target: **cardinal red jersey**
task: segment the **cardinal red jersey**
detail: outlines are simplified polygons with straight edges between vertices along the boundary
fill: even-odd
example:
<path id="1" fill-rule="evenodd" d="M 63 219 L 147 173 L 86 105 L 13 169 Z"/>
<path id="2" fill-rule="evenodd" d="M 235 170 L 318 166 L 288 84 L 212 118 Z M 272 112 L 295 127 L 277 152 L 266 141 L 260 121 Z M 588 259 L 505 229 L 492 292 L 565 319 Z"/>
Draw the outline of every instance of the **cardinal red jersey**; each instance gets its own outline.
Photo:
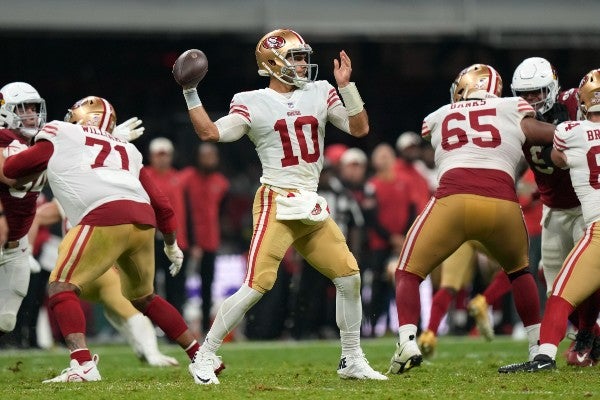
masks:
<path id="1" fill-rule="evenodd" d="M 9 228 L 8 241 L 17 240 L 25 236 L 30 228 L 36 212 L 36 202 L 45 182 L 45 173 L 34 182 L 32 182 L 18 188 L 12 188 L 3 183 L 0 183 L 0 198 L 7 220 Z M 17 140 L 21 143 L 28 145 L 26 140 L 21 136 L 8 129 L 0 129 L 0 148 L 6 148 L 12 141 Z"/>

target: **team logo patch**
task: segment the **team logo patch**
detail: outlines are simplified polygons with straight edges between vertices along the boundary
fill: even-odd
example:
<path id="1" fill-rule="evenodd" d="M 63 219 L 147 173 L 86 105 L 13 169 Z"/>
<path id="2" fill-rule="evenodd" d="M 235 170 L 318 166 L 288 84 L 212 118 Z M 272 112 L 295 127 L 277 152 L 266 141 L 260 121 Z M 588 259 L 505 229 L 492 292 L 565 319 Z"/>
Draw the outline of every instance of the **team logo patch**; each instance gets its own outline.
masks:
<path id="1" fill-rule="evenodd" d="M 600 104 L 600 91 L 595 91 L 593 97 L 590 101 L 590 102 L 592 105 L 596 105 Z"/>
<path id="2" fill-rule="evenodd" d="M 282 48 L 285 44 L 286 42 L 284 38 L 280 36 L 271 36 L 263 40 L 262 45 L 264 48 L 271 49 L 277 49 Z"/>
<path id="3" fill-rule="evenodd" d="M 319 215 L 322 211 L 322 210 L 321 206 L 317 203 L 311 212 L 311 215 Z"/>

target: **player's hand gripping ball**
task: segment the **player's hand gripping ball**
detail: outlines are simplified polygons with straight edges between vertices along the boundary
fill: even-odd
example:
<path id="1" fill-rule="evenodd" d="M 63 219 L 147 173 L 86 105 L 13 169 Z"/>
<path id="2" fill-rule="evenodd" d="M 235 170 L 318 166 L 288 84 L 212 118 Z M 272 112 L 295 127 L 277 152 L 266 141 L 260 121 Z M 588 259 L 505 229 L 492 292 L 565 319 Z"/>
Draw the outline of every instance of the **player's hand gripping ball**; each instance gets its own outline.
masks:
<path id="1" fill-rule="evenodd" d="M 185 89 L 196 87 L 206 74 L 208 69 L 208 61 L 206 55 L 201 50 L 195 49 L 191 49 L 184 52 L 178 57 L 173 66 L 173 70 L 172 71 L 175 81 Z"/>

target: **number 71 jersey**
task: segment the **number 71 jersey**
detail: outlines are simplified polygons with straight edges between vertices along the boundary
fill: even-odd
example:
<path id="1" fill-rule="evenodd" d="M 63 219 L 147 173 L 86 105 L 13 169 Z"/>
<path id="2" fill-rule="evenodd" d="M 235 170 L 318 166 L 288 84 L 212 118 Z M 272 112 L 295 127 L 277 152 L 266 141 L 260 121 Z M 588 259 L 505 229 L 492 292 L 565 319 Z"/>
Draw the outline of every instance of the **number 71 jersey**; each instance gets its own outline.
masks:
<path id="1" fill-rule="evenodd" d="M 288 97 L 269 88 L 239 93 L 234 96 L 231 103 L 230 114 L 240 114 L 249 126 L 248 136 L 254 144 L 262 165 L 263 173 L 261 179 L 261 183 L 284 188 L 302 189 L 316 191 L 319 177 L 323 164 L 323 152 L 325 129 L 329 109 L 341 105 L 337 92 L 327 81 L 317 81 L 306 85 L 304 89 L 297 89 Z"/>
<path id="2" fill-rule="evenodd" d="M 36 136 L 36 140 L 44 139 L 53 143 L 54 151 L 48 162 L 47 171 L 48 181 L 54 194 L 64 209 L 67 217 L 73 225 L 77 225 L 86 214 L 103 204 L 117 200 L 129 200 L 150 204 L 150 199 L 139 180 L 139 175 L 142 164 L 142 156 L 135 146 L 130 143 L 123 141 L 96 127 L 77 125 L 60 121 L 52 121 L 44 126 L 41 132 Z"/>
<path id="3" fill-rule="evenodd" d="M 423 122 L 422 131 L 422 137 L 430 139 L 435 151 L 435 162 L 439 169 L 438 178 L 446 172 L 454 168 L 468 168 L 491 169 L 503 171 L 509 174 L 514 180 L 517 166 L 522 156 L 522 146 L 526 139 L 520 125 L 521 120 L 526 116 L 535 117 L 535 111 L 526 101 L 519 97 L 495 98 L 462 101 L 446 105 L 426 117 Z"/>

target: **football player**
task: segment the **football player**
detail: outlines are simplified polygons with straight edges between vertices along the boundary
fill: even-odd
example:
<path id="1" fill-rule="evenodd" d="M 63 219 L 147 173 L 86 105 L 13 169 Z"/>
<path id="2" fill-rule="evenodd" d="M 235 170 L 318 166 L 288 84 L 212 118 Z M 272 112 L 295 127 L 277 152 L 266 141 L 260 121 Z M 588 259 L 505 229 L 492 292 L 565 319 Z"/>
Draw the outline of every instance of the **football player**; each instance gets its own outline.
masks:
<path id="1" fill-rule="evenodd" d="M 528 332 L 531 359 L 537 352 L 539 321 L 539 300 L 534 279 L 528 269 L 528 238 L 515 189 L 516 168 L 521 156 L 521 146 L 526 142 L 542 144 L 551 142 L 555 126 L 535 120 L 535 110 L 520 97 L 502 98 L 502 79 L 493 67 L 483 64 L 474 64 L 462 70 L 451 87 L 451 103 L 426 116 L 422 126 L 422 136 L 431 142 L 435 150 L 435 159 L 439 169 L 439 186 L 425 209 L 417 218 L 408 233 L 401 252 L 396 273 L 396 300 L 399 322 L 399 340 L 388 372 L 402 373 L 421 364 L 422 356 L 416 341 L 417 326 L 420 310 L 419 285 L 431 271 L 468 240 L 475 240 L 481 243 L 506 272 L 512 284 L 517 310 Z"/>
<path id="2" fill-rule="evenodd" d="M 585 120 L 581 121 L 567 121 L 557 126 L 551 156 L 552 163 L 560 168 L 569 168 L 570 178 L 580 203 L 586 230 L 567 257 L 553 282 L 541 328 L 539 354 L 532 360 L 523 363 L 504 366 L 499 369 L 500 373 L 521 372 L 535 372 L 556 369 L 557 346 L 565 334 L 568 317 L 577 306 L 600 288 L 599 272 L 600 268 L 598 252 L 600 237 L 596 226 L 600 220 L 600 210 L 597 205 L 600 201 L 599 168 L 596 156 L 600 151 L 600 68 L 587 73 L 580 82 L 578 94 L 581 113 Z M 598 359 L 599 354 L 591 354 L 591 359 Z"/>
<path id="3" fill-rule="evenodd" d="M 75 103 L 69 110 L 64 121 L 51 121 L 35 136 L 35 145 L 6 159 L 3 168 L 4 175 L 13 179 L 46 171 L 51 188 L 74 227 L 68 231 L 60 246 L 56 266 L 51 274 L 48 288 L 49 302 L 70 352 L 70 366 L 57 376 L 43 382 L 77 382 L 102 380 L 97 366 L 98 356 L 92 356 L 85 339 L 85 319 L 77 297 L 86 286 L 118 264 L 123 294 L 142 312 L 161 328 L 170 339 L 176 342 L 193 358 L 199 345 L 176 309 L 153 292 L 154 256 L 154 234 L 156 225 L 164 233 L 166 254 L 173 263 L 171 274 L 177 274 L 183 262 L 182 252 L 177 245 L 175 233 L 176 222 L 174 213 L 165 195 L 154 187 L 142 170 L 142 156 L 133 144 L 112 135 L 116 120 L 116 114 L 111 104 L 103 98 L 89 96 Z"/>
<path id="4" fill-rule="evenodd" d="M 323 164 L 325 126 L 327 121 L 356 137 L 368 135 L 369 127 L 367 113 L 355 84 L 350 81 L 352 62 L 344 50 L 333 63 L 335 80 L 344 103 L 340 100 L 337 89 L 325 80 L 316 80 L 318 65 L 311 62 L 312 49 L 298 33 L 289 29 L 278 29 L 268 33 L 259 40 L 255 52 L 259 75 L 269 77 L 268 88 L 238 93 L 233 97 L 229 114 L 213 123 L 202 106 L 195 86 L 182 88 L 194 129 L 201 140 L 231 142 L 247 135 L 253 142 L 262 164 L 261 185 L 256 194 L 253 207 L 254 227 L 248 258 L 248 271 L 244 283 L 238 291 L 223 302 L 190 371 L 198 384 L 219 384 L 212 367 L 214 357 L 224 338 L 242 319 L 246 313 L 274 284 L 279 264 L 287 250 L 292 245 L 311 265 L 334 282 L 336 289 L 336 320 L 340 331 L 342 348 L 338 374 L 341 378 L 384 380 L 388 378 L 372 369 L 360 347 L 361 306 L 359 269 L 355 258 L 351 253 L 340 230 L 328 213 L 324 199 L 316 194 L 319 177 Z"/>
<path id="5" fill-rule="evenodd" d="M 0 262 L 0 335 L 10 332 L 15 328 L 17 314 L 28 289 L 30 276 L 30 261 L 32 257 L 27 234 L 35 215 L 36 201 L 45 182 L 45 176 L 41 175 L 36 179 L 16 185 L 16 180 L 9 179 L 0 173 L 0 200 L 4 207 L 4 215 L 0 218 L 8 223 L 9 232 L 7 240 L 2 244 Z M 0 150 L 8 154 L 26 148 L 33 137 L 46 121 L 46 105 L 44 100 L 30 84 L 22 82 L 12 82 L 0 88 Z"/>
<path id="6" fill-rule="evenodd" d="M 573 188 L 568 170 L 564 170 L 553 165 L 549 157 L 552 146 L 542 146 L 525 143 L 523 153 L 528 164 L 533 172 L 543 206 L 541 245 L 541 260 L 548 296 L 555 278 L 568 254 L 586 231 L 580 203 Z M 578 119 L 578 111 L 572 106 L 578 102 L 573 100 L 578 90 L 573 88 L 561 94 L 558 77 L 555 69 L 548 60 L 538 57 L 526 58 L 514 71 L 511 87 L 513 95 L 523 97 L 536 111 L 536 118 L 556 125 L 570 119 Z M 570 318 L 578 330 L 573 347 L 567 354 L 567 363 L 572 365 L 588 366 L 596 361 L 589 358 L 595 337 L 600 334 L 596 321 L 598 315 L 597 302 L 591 298 L 579 306 L 577 312 Z M 475 316 L 483 315 L 482 310 L 487 310 L 487 306 L 510 290 L 510 285 L 504 274 L 499 274 L 483 295 L 478 295 L 469 305 Z"/>
<path id="7" fill-rule="evenodd" d="M 86 300 L 103 304 L 104 314 L 109 322 L 127 341 L 133 349 L 137 357 L 153 366 L 175 366 L 179 364 L 175 358 L 162 354 L 159 349 L 153 324 L 150 320 L 136 309 L 122 294 L 118 270 L 116 267 L 110 269 L 83 289 L 80 297 Z M 28 235 L 30 242 L 34 242 L 39 226 L 47 226 L 62 221 L 62 225 L 65 230 L 71 227 L 58 200 L 55 198 L 51 201 L 43 204 L 37 208 L 35 217 Z"/>

